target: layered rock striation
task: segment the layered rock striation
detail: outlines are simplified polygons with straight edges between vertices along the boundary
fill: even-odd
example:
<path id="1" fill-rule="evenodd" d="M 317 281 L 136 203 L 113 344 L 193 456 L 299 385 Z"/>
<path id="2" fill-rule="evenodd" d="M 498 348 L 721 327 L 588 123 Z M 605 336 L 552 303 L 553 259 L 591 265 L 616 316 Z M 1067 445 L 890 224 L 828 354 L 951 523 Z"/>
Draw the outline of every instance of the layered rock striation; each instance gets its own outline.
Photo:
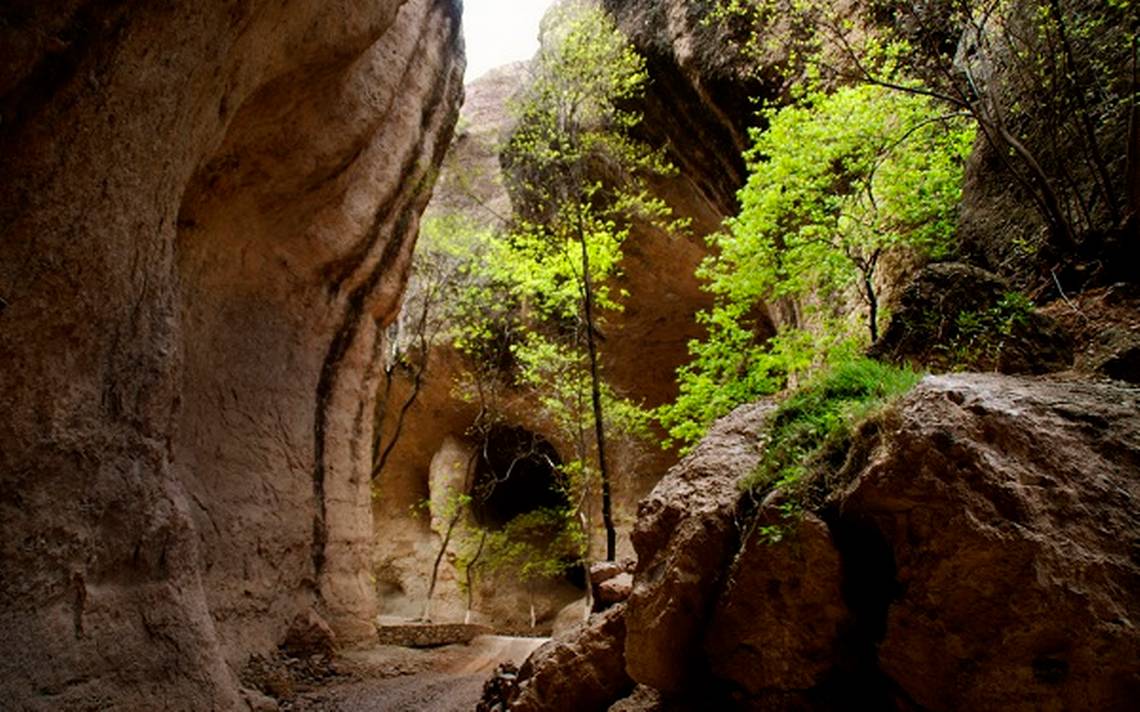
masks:
<path id="1" fill-rule="evenodd" d="M 2 9 L 4 46 L 17 50 L 0 65 L 0 154 L 5 155 L 0 190 L 0 472 L 2 539 L 0 696 L 16 708 L 235 709 L 241 706 L 234 674 L 251 652 L 280 644 L 292 619 L 315 607 L 344 644 L 369 635 L 376 601 L 366 574 L 371 542 L 369 481 L 372 401 L 382 326 L 394 316 L 421 213 L 461 103 L 463 63 L 459 5 L 450 0 L 210 2 L 20 4 Z"/>

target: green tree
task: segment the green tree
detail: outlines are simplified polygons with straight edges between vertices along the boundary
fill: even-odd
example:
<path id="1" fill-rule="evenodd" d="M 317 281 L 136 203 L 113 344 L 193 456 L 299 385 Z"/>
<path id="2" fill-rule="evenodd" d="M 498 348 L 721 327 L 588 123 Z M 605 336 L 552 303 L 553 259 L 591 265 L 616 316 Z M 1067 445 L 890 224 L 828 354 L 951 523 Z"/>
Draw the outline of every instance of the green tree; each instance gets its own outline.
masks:
<path id="1" fill-rule="evenodd" d="M 408 413 L 418 397 L 428 375 L 433 350 L 443 341 L 456 339 L 456 324 L 472 324 L 471 320 L 462 318 L 464 311 L 472 308 L 472 295 L 488 289 L 489 276 L 480 268 L 484 257 L 493 247 L 491 230 L 457 214 L 443 214 L 425 218 L 422 224 L 401 311 L 384 336 L 383 381 L 375 405 L 372 480 L 378 480 L 402 433 Z M 401 377 L 408 382 L 407 394 L 396 403 L 396 383 Z"/>
<path id="2" fill-rule="evenodd" d="M 475 565 L 485 572 L 509 576 L 521 583 L 533 594 L 533 584 L 537 581 L 563 576 L 569 568 L 580 563 L 585 545 L 586 535 L 567 512 L 559 509 L 541 508 L 518 515 L 499 530 L 476 530 L 469 541 L 479 543 L 461 556 L 461 563 L 467 575 Z M 536 613 L 532 598 L 529 608 L 530 626 L 536 627 Z"/>
<path id="3" fill-rule="evenodd" d="M 750 176 L 740 194 L 741 214 L 727 222 L 726 231 L 709 239 L 714 251 L 698 272 L 715 298 L 714 308 L 698 317 L 709 330 L 707 339 L 691 344 L 692 361 L 680 371 L 680 398 L 660 413 L 671 435 L 691 443 L 702 435 L 712 420 L 739 404 L 782 388 L 789 378 L 835 356 L 851 355 L 862 342 L 848 298 L 855 292 L 864 301 L 866 335 L 873 343 L 878 337 L 879 312 L 875 270 L 886 251 L 902 248 L 920 256 L 939 257 L 951 248 L 962 179 L 962 166 L 974 134 L 966 121 L 926 97 L 865 85 L 807 94 L 799 104 L 767 111 L 768 130 L 758 132 L 748 157 Z M 749 316 L 781 300 L 797 304 L 796 316 L 769 341 L 759 341 Z"/>
<path id="4" fill-rule="evenodd" d="M 1099 241 L 1120 230 L 1135 229 L 1140 192 L 1128 179 L 1140 174 L 1140 156 L 1127 147 L 1137 135 L 1137 28 L 1140 23 L 1140 5 L 1133 0 L 876 0 L 855 6 L 822 0 L 731 0 L 710 13 L 715 21 L 749 24 L 755 31 L 744 44 L 759 66 L 765 57 L 793 57 L 801 68 L 832 85 L 858 82 L 929 97 L 970 118 L 994 161 L 1037 212 L 1047 229 L 1048 258 L 1067 260 L 1089 238 Z M 899 82 L 891 71 L 899 68 L 922 82 Z"/>
<path id="5" fill-rule="evenodd" d="M 639 177 L 647 172 L 669 172 L 662 155 L 630 136 L 642 117 L 626 107 L 643 92 L 647 77 L 644 61 L 602 11 L 585 3 L 569 3 L 556 7 L 543 19 L 543 45 L 535 60 L 532 81 L 516 108 L 519 121 L 503 156 L 510 190 L 520 215 L 511 237 L 521 301 L 555 329 L 546 329 L 543 336 L 584 351 L 589 377 L 594 444 L 602 493 L 602 515 L 606 533 L 606 558 L 612 560 L 617 550 L 612 508 L 611 475 L 607 457 L 604 385 L 598 352 L 603 310 L 618 306 L 607 290 L 607 280 L 615 275 L 631 219 L 664 220 L 668 212 L 660 201 L 650 199 Z"/>

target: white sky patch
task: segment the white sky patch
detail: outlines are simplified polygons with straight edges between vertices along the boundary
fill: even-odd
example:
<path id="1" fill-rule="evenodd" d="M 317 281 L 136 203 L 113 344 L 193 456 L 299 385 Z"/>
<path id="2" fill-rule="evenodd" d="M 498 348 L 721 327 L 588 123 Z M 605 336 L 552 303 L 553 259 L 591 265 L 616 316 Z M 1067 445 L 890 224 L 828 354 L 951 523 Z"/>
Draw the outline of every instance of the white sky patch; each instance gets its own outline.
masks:
<path id="1" fill-rule="evenodd" d="M 537 51 L 540 19 L 551 4 L 553 0 L 464 0 L 464 32 L 466 39 L 467 67 L 464 81 L 470 82 L 491 69 L 512 62 L 528 59 Z"/>

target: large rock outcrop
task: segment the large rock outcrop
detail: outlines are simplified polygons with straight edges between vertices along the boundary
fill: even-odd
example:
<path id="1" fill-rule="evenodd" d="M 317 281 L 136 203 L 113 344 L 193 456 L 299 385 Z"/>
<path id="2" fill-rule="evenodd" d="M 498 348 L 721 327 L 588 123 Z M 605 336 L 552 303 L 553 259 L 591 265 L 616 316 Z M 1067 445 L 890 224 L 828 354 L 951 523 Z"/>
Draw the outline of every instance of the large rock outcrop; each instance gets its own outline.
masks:
<path id="1" fill-rule="evenodd" d="M 621 285 L 630 295 L 624 313 L 613 319 L 602 348 L 608 375 L 619 390 L 644 398 L 651 407 L 671 400 L 677 396 L 675 370 L 689 359 L 687 344 L 705 334 L 693 319 L 696 313 L 711 306 L 711 296 L 701 291 L 693 272 L 708 252 L 703 237 L 720 229 L 723 220 L 737 213 L 736 193 L 748 176 L 742 154 L 750 144 L 748 129 L 757 122 L 754 100 L 772 96 L 775 90 L 752 74 L 750 65 L 716 23 L 708 22 L 709 4 L 681 0 L 655 0 L 651 2 L 604 0 L 600 3 L 645 59 L 649 79 L 644 96 L 635 107 L 644 117 L 634 134 L 650 146 L 661 147 L 678 171 L 674 177 L 648 177 L 649 190 L 667 203 L 677 216 L 692 221 L 689 235 L 670 235 L 650 225 L 636 225 L 624 246 Z M 660 461 L 660 471 L 674 461 Z M 657 267 L 669 263 L 668 271 Z"/>
<path id="2" fill-rule="evenodd" d="M 1011 5 L 989 20 L 982 39 L 968 31 L 953 38 L 955 72 L 968 71 L 979 90 L 982 112 L 1015 131 L 1017 143 L 986 139 L 982 131 L 967 163 L 958 233 L 961 249 L 973 261 L 1022 285 L 1051 290 L 1060 283 L 1071 293 L 1092 284 L 1136 280 L 1137 238 L 1140 227 L 1140 129 L 1129 101 L 1120 99 L 1135 92 L 1137 81 L 1128 29 L 1136 24 L 1135 8 L 1094 0 L 1059 0 Z M 1014 55 L 1039 57 L 1049 71 L 1030 69 Z M 1051 40 L 1061 35 L 1063 44 Z"/>
<path id="3" fill-rule="evenodd" d="M 775 492 L 761 508 L 729 570 L 725 588 L 713 611 L 704 642 L 712 675 L 739 686 L 739 698 L 762 702 L 764 707 L 772 709 L 802 707 L 807 701 L 802 697 L 832 671 L 840 654 L 840 633 L 849 616 L 841 590 L 841 561 L 827 525 L 814 514 L 786 516 L 780 506 L 781 493 Z"/>
<path id="4" fill-rule="evenodd" d="M 736 483 L 759 465 L 764 443 L 764 422 L 775 406 L 769 402 L 743 406 L 716 423 L 705 440 L 667 474 L 641 504 L 632 538 L 638 557 L 634 586 L 626 605 L 626 662 L 631 676 L 638 682 L 663 690 L 681 690 L 701 673 L 696 663 L 710 607 L 722 583 L 720 572 L 729 562 L 739 542 L 738 503 L 742 495 Z"/>
<path id="5" fill-rule="evenodd" d="M 572 709 L 583 710 L 604 709 L 610 702 L 623 696 L 632 689 L 633 683 L 627 675 L 623 647 L 626 630 L 624 606 L 620 604 L 594 617 L 586 624 L 546 643 L 530 656 L 519 671 L 519 688 L 517 697 L 511 702 L 510 709 L 520 712 L 554 709 Z"/>
<path id="6" fill-rule="evenodd" d="M 1003 279 L 983 269 L 963 263 L 945 262 L 928 265 L 920 270 L 897 298 L 894 313 L 880 340 L 870 349 L 876 357 L 933 370 L 994 370 L 1004 373 L 1025 373 L 1040 374 L 1065 370 L 1073 364 L 1073 342 L 1055 319 L 1037 311 Z"/>
<path id="7" fill-rule="evenodd" d="M 647 507 L 639 529 L 659 532 L 639 563 L 634 596 L 626 603 L 626 669 L 643 687 L 619 709 L 689 709 L 694 699 L 726 709 L 912 709 L 947 710 L 1128 709 L 1140 691 L 1140 561 L 1135 548 L 1140 530 L 1140 390 L 1120 384 L 1032 379 L 997 375 L 962 374 L 926 378 L 914 391 L 860 428 L 834 489 L 818 511 L 796 514 L 788 494 L 776 490 L 761 505 L 742 543 L 702 548 L 700 556 L 668 554 L 695 532 L 724 543 L 742 510 L 719 478 L 701 478 L 688 490 L 676 483 L 686 459 L 662 481 Z M 751 469 L 755 443 L 762 441 L 763 421 L 742 420 L 740 410 L 717 427 L 693 456 L 724 463 L 722 471 Z M 653 571 L 667 560 L 674 574 L 666 580 Z M 703 504 L 715 491 L 723 504 L 711 509 Z M 660 510 L 678 512 L 661 527 Z M 724 429 L 735 424 L 738 436 L 725 438 Z"/>
<path id="8" fill-rule="evenodd" d="M 836 539 L 845 553 L 846 578 L 860 577 L 859 565 L 887 552 L 894 580 L 868 570 L 861 584 L 869 595 L 848 600 L 865 619 L 881 611 L 878 662 L 883 673 L 924 709 L 1126 709 L 1140 692 L 1140 566 L 1136 545 L 1140 531 L 1140 390 L 1107 384 L 1035 381 L 991 375 L 929 377 L 881 422 L 879 440 L 852 483 L 837 493 Z"/>
<path id="9" fill-rule="evenodd" d="M 459 6 L 450 0 L 207 2 L 10 4 L 0 11 L 5 56 L 0 68 L 1 155 L 0 205 L 0 509 L 0 610 L 0 697 L 15 708 L 234 709 L 241 706 L 233 673 L 251 652 L 280 644 L 292 619 L 315 606 L 345 642 L 365 635 L 376 604 L 367 575 L 371 530 L 369 481 L 371 418 L 381 327 L 393 315 L 434 171 L 448 142 L 463 88 Z"/>

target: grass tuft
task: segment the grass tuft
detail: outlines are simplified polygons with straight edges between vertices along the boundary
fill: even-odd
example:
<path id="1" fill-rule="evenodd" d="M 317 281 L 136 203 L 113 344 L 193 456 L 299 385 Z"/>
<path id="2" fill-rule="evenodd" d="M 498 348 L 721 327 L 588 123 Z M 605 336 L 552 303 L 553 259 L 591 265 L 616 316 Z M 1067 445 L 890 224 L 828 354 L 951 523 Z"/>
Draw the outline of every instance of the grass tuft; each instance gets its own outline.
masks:
<path id="1" fill-rule="evenodd" d="M 906 367 L 901 368 L 865 358 L 838 363 L 790 393 L 772 416 L 769 444 L 757 469 L 742 481 L 743 488 L 756 493 L 776 487 L 790 487 L 822 467 L 835 472 L 843 465 L 856 424 L 893 398 L 910 390 L 922 375 Z"/>

